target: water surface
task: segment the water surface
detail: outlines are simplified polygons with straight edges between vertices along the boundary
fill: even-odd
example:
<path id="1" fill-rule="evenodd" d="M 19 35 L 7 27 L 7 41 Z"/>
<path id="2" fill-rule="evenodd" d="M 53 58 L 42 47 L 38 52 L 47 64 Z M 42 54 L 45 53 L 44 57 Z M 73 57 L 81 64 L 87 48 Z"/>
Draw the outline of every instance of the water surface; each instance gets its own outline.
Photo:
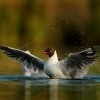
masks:
<path id="1" fill-rule="evenodd" d="M 0 76 L 0 100 L 100 100 L 100 77 L 95 76 L 93 77 L 86 77 L 83 79 L 78 79 L 74 80 L 68 79 L 49 79 L 45 77 L 35 76 L 30 77 L 18 76 Z"/>

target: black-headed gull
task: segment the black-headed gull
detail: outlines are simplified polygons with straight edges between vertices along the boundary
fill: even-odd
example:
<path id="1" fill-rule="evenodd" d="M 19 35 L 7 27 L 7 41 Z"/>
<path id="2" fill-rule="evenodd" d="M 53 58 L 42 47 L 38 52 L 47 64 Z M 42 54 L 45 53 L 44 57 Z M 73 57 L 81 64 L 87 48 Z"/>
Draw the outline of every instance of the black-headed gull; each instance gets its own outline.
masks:
<path id="1" fill-rule="evenodd" d="M 48 55 L 50 57 L 45 61 L 33 55 L 29 52 L 23 51 L 19 49 L 12 48 L 7 46 L 0 45 L 0 49 L 4 51 L 2 52 L 8 55 L 8 56 L 13 58 L 17 60 L 22 63 L 22 64 L 24 68 L 24 72 L 26 76 L 31 76 L 33 72 L 34 71 L 38 70 L 38 71 L 46 73 L 46 75 L 50 77 L 51 78 L 81 78 L 86 75 L 88 71 L 90 66 L 94 63 L 96 58 L 97 58 L 97 53 L 96 53 L 99 47 L 100 50 L 100 47 L 98 46 L 94 46 L 83 51 L 76 53 L 71 53 L 65 58 L 59 61 L 58 58 L 56 50 L 52 48 L 49 48 L 44 51 L 44 53 Z"/>

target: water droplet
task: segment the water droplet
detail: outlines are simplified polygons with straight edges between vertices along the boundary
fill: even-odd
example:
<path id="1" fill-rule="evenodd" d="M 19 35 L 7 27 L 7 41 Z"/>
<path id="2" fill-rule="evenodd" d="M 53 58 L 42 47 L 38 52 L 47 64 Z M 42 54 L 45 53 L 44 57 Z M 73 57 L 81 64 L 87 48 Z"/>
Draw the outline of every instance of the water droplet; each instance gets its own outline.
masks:
<path id="1" fill-rule="evenodd" d="M 63 37 L 62 35 L 61 37 Z"/>
<path id="2" fill-rule="evenodd" d="M 71 19 L 73 20 L 72 16 Z"/>
<path id="3" fill-rule="evenodd" d="M 55 29 L 53 28 L 52 28 L 53 30 Z"/>
<path id="4" fill-rule="evenodd" d="M 64 19 L 63 17 L 62 20 Z"/>
<path id="5" fill-rule="evenodd" d="M 78 16 L 80 17 L 82 15 L 79 14 Z"/>
<path id="6" fill-rule="evenodd" d="M 73 15 L 71 14 L 70 12 L 69 16 Z"/>
<path id="7" fill-rule="evenodd" d="M 63 42 L 61 45 L 63 46 Z"/>

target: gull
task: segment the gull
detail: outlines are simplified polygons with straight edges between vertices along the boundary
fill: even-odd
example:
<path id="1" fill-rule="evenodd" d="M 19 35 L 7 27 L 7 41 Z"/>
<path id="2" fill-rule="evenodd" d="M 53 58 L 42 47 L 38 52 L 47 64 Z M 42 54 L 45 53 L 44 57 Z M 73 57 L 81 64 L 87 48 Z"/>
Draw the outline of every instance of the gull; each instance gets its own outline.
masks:
<path id="1" fill-rule="evenodd" d="M 39 58 L 33 55 L 28 51 L 25 51 L 18 49 L 13 48 L 8 46 L 0 45 L 0 48 L 3 52 L 4 53 L 8 56 L 12 58 L 13 58 L 21 63 L 23 67 L 25 76 L 30 76 L 32 75 L 34 71 L 38 71 L 40 73 L 42 72 L 46 74 L 49 78 L 53 79 L 68 78 L 72 79 L 79 78 L 83 78 L 87 73 L 91 65 L 93 65 L 95 62 L 97 57 L 98 51 L 100 48 L 99 46 L 94 46 L 86 49 L 80 52 L 72 53 L 71 53 L 66 57 L 64 59 L 58 60 L 58 58 L 56 50 L 53 48 L 48 48 L 44 51 L 45 52 L 43 53 L 48 55 L 48 59 L 46 61 Z"/>

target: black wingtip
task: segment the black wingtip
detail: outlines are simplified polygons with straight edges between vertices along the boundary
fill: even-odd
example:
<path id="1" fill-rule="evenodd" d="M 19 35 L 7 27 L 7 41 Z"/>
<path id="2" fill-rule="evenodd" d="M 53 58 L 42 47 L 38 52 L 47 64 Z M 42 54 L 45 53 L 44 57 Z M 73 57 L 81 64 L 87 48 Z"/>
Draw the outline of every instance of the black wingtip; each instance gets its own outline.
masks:
<path id="1" fill-rule="evenodd" d="M 92 46 L 91 48 L 87 49 L 83 52 L 81 52 L 82 55 L 89 56 L 94 56 L 95 58 L 100 57 L 100 46 Z"/>
<path id="2" fill-rule="evenodd" d="M 0 49 L 3 50 L 7 48 L 6 46 L 0 44 Z"/>
<path id="3" fill-rule="evenodd" d="M 9 51 L 9 47 L 5 46 L 0 44 L 0 49 L 4 51 Z"/>
<path id="4" fill-rule="evenodd" d="M 90 48 L 92 48 L 96 50 L 100 50 L 100 46 L 93 46 Z"/>
<path id="5" fill-rule="evenodd" d="M 99 47 L 98 46 L 94 46 L 92 47 L 87 49 L 79 53 L 82 55 L 85 56 L 92 58 L 90 57 L 96 58 L 97 56 L 97 49 L 95 49 Z"/>
<path id="6" fill-rule="evenodd" d="M 97 56 L 100 56 L 100 46 L 93 46 L 92 49 L 94 49 L 96 52 Z"/>

